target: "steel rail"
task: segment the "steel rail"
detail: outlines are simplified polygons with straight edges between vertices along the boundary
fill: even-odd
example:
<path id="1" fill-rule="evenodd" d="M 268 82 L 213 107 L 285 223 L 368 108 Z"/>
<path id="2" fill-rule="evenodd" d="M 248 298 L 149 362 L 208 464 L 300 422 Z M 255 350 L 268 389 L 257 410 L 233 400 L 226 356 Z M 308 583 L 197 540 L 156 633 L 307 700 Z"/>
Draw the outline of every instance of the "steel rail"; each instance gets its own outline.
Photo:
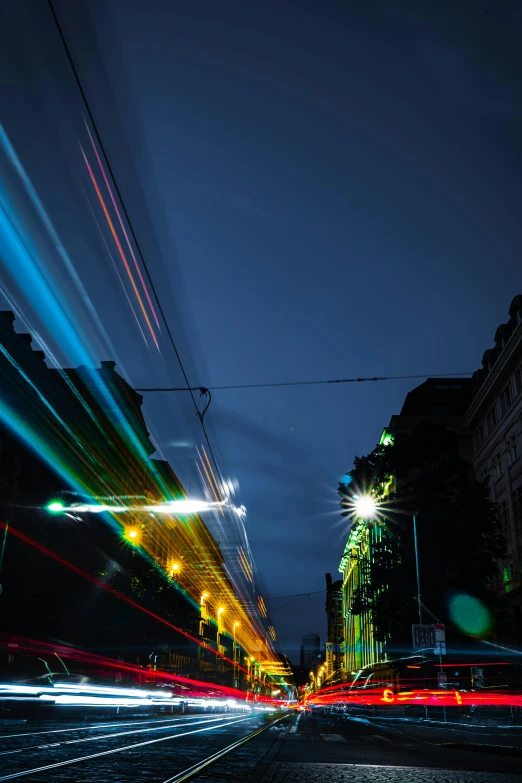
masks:
<path id="1" fill-rule="evenodd" d="M 213 754 L 202 761 L 178 774 L 163 781 L 163 783 L 181 783 L 193 777 L 208 766 L 219 760 L 229 753 L 237 749 L 238 747 L 254 738 L 289 716 L 289 712 L 288 714 L 274 720 L 267 725 L 256 730 L 245 737 L 236 741 L 225 748 Z"/>
<path id="2" fill-rule="evenodd" d="M 203 728 L 145 741 L 92 754 L 45 765 L 0 776 L 0 781 L 10 780 L 54 769 L 95 759 L 122 752 L 156 744 L 162 742 L 204 732 L 210 731 L 216 728 L 221 728 L 251 719 L 250 717 L 233 720 L 227 723 L 202 727 Z"/>

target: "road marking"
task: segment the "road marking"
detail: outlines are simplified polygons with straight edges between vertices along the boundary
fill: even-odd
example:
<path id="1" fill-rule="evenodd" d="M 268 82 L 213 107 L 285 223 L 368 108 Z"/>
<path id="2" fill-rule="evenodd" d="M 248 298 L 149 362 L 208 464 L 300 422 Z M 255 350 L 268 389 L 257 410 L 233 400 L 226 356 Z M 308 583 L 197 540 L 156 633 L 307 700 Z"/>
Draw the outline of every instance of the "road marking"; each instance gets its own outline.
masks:
<path id="1" fill-rule="evenodd" d="M 301 716 L 301 714 L 300 713 L 297 717 L 297 719 L 295 725 L 291 728 L 289 733 L 296 733 L 298 728 L 298 726 Z"/>
<path id="2" fill-rule="evenodd" d="M 393 741 L 389 738 L 382 735 L 376 734 L 372 734 L 374 735 L 369 735 L 382 740 L 386 742 L 391 742 Z"/>

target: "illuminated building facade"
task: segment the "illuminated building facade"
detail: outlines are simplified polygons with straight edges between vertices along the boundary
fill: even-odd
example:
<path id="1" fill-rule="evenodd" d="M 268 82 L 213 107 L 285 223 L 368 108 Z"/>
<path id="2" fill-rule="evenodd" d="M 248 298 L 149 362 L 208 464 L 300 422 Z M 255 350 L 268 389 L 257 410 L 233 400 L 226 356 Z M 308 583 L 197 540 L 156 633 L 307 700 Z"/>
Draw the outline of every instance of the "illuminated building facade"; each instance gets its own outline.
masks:
<path id="1" fill-rule="evenodd" d="M 488 482 L 491 499 L 498 504 L 500 519 L 507 552 L 505 560 L 499 561 L 492 586 L 496 593 L 499 604 L 496 626 L 499 638 L 520 643 L 522 638 L 522 460 L 520 455 L 522 430 L 522 295 L 516 295 L 509 309 L 509 320 L 496 329 L 494 347 L 485 351 L 482 360 L 482 367 L 474 373 L 472 381 L 473 398 L 466 417 L 466 424 L 473 434 L 473 464 L 477 479 Z"/>
<path id="2" fill-rule="evenodd" d="M 80 367 L 76 369 L 48 368 L 43 352 L 31 349 L 31 335 L 15 332 L 13 313 L 0 312 L 0 350 L 1 418 L 31 455 L 56 478 L 49 486 L 73 499 L 108 499 L 123 506 L 126 498 L 133 498 L 136 505 L 121 513 L 81 513 L 53 518 L 41 511 L 24 515 L 36 539 L 60 532 L 51 545 L 64 548 L 64 556 L 91 574 L 100 572 L 110 585 L 117 582 L 122 593 L 135 594 L 137 604 L 149 597 L 148 584 L 154 584 L 153 602 L 158 614 L 169 619 L 171 630 L 155 634 L 147 625 L 142 637 L 150 647 L 146 660 L 191 676 L 197 675 L 243 688 L 249 684 L 264 693 L 289 672 L 276 655 L 273 645 L 275 637 L 262 597 L 257 594 L 251 557 L 245 533 L 242 543 L 239 564 L 249 585 L 248 593 L 229 564 L 207 525 L 197 513 L 184 518 L 170 514 L 155 515 L 138 507 L 149 498 L 156 503 L 186 498 L 186 493 L 167 462 L 150 458 L 155 451 L 141 410 L 142 398 L 115 370 L 115 362 L 102 362 L 100 368 Z M 220 478 L 216 476 L 204 448 L 200 451 L 200 471 L 215 501 L 222 500 Z M 220 526 L 235 524 L 224 515 L 237 516 L 231 511 L 220 513 Z M 134 621 L 128 621 L 124 631 L 130 635 Z M 100 551 L 112 553 L 110 558 L 97 557 Z M 123 574 L 127 572 L 134 574 L 128 585 Z M 247 670 L 245 657 L 254 658 Z M 39 498 L 40 504 L 57 498 Z M 176 644 L 164 642 L 170 634 Z M 7 547 L 6 563 L 12 548 Z M 204 607 L 200 599 L 206 593 Z"/>
<path id="3" fill-rule="evenodd" d="M 342 599 L 344 623 L 343 635 L 344 641 L 344 665 L 349 676 L 369 664 L 386 659 L 383 644 L 375 639 L 371 610 L 356 614 L 352 613 L 356 591 L 363 587 L 368 578 L 373 546 L 382 539 L 382 527 L 368 523 L 364 520 L 358 519 L 353 521 L 348 541 L 338 570 L 342 573 Z"/>
<path id="4" fill-rule="evenodd" d="M 327 624 L 327 634 L 325 658 L 326 668 L 326 674 L 328 678 L 332 677 L 344 669 L 344 633 L 343 610 L 343 600 L 342 581 L 340 580 L 333 582 L 331 574 L 326 574 L 326 602 Z"/>
<path id="5" fill-rule="evenodd" d="M 392 540 L 387 528 L 385 516 L 382 512 L 378 520 L 367 520 L 353 517 L 348 539 L 339 569 L 342 575 L 342 592 L 344 627 L 345 666 L 348 676 L 369 664 L 386 660 L 389 648 L 395 640 L 377 639 L 371 608 L 364 602 L 364 588 L 370 581 L 370 572 L 377 553 L 379 557 L 390 555 L 394 548 L 387 542 Z M 439 424 L 456 434 L 461 456 L 471 464 L 472 451 L 470 434 L 466 427 L 465 414 L 471 400 L 471 378 L 428 378 L 425 382 L 409 392 L 399 415 L 392 416 L 389 425 L 382 433 L 380 445 L 389 445 L 400 439 L 407 439 L 414 429 L 425 422 Z M 393 485 L 383 489 L 381 497 L 393 490 Z M 401 543 L 399 538 L 399 556 Z"/>

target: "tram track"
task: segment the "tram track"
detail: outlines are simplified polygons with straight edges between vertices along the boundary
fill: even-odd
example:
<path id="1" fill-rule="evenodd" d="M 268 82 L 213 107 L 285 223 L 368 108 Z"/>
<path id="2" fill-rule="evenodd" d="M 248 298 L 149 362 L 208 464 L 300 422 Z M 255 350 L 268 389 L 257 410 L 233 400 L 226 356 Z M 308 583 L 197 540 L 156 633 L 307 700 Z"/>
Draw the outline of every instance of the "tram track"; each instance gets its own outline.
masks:
<path id="1" fill-rule="evenodd" d="M 64 746 L 110 739 L 124 736 L 161 731 L 168 731 L 175 727 L 183 727 L 184 725 L 215 724 L 220 720 L 224 720 L 224 716 L 202 718 L 199 716 L 192 716 L 185 718 L 173 719 L 166 724 L 144 728 L 134 729 L 128 731 L 116 732 L 115 731 L 104 734 L 97 734 L 93 736 L 76 738 L 52 743 L 48 743 L 41 745 L 27 745 L 21 748 L 12 748 L 4 751 L 0 751 L 0 756 L 11 755 L 17 753 L 27 753 L 33 751 L 50 749 Z M 226 719 L 229 723 L 231 719 Z"/>
<path id="2" fill-rule="evenodd" d="M 31 775 L 43 773 L 65 767 L 91 761 L 116 754 L 143 749 L 162 743 L 225 728 L 252 720 L 260 717 L 250 715 L 245 717 L 224 719 L 223 717 L 217 718 L 209 725 L 187 731 L 178 731 L 165 737 L 160 737 L 84 755 L 29 768 L 16 770 L 6 775 L 0 776 L 0 781 L 13 780 Z M 258 728 L 245 737 L 238 740 L 192 766 L 179 773 L 169 780 L 187 780 L 202 769 L 256 736 L 280 721 L 283 718 L 278 718 L 265 726 Z M 190 723 L 183 725 L 179 725 L 178 729 L 188 728 L 198 724 Z M 102 738 L 98 736 L 86 739 L 96 740 Z M 209 720 L 205 720 L 205 724 L 209 724 Z"/>

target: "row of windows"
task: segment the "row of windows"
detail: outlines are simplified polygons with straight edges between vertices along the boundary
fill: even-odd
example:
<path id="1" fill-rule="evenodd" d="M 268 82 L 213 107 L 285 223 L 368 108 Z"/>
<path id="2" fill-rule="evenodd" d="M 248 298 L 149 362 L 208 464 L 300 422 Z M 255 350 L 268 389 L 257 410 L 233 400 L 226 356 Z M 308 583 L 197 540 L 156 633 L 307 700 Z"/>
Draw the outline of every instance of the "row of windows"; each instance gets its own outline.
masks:
<path id="1" fill-rule="evenodd" d="M 522 391 L 522 364 L 515 372 L 495 403 L 486 415 L 485 419 L 478 428 L 474 437 L 474 445 L 475 451 L 482 444 L 488 434 L 493 431 L 497 423 L 511 405 L 514 400 Z"/>
<path id="2" fill-rule="evenodd" d="M 514 527 L 518 534 L 522 533 L 522 484 L 513 491 L 511 498 L 512 502 Z M 510 526 L 510 519 L 509 508 L 507 500 L 503 500 L 498 505 L 498 513 L 502 531 L 506 534 L 508 533 Z"/>
<path id="3" fill-rule="evenodd" d="M 504 450 L 500 449 L 493 455 L 490 470 L 486 464 L 479 475 L 479 480 L 489 482 L 490 475 L 494 481 L 498 481 L 503 476 L 504 470 L 503 455 L 506 454 L 507 466 L 509 467 L 515 463 L 519 457 L 519 439 L 515 430 L 506 438 Z"/>

